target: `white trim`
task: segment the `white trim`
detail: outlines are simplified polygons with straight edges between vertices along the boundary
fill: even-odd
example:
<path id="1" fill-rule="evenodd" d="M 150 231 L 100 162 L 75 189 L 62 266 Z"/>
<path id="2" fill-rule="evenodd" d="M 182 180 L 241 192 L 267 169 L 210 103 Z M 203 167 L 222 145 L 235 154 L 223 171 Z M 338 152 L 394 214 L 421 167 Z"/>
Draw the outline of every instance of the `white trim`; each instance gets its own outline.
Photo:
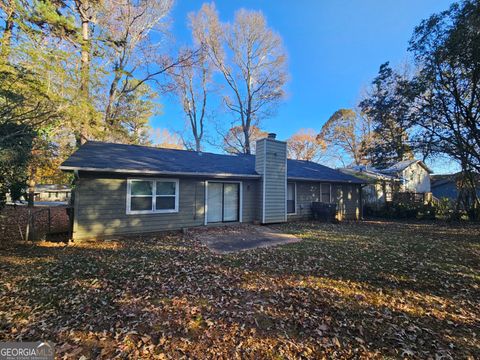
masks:
<path id="1" fill-rule="evenodd" d="M 294 184 L 294 200 L 295 208 L 294 206 L 295 212 L 291 213 L 288 213 L 288 208 L 287 210 L 287 214 L 288 216 L 293 215 L 297 215 L 297 186 L 296 182 L 290 182 L 290 184 Z M 288 200 L 288 183 L 287 185 L 287 189 L 286 196 Z"/>
<path id="2" fill-rule="evenodd" d="M 234 183 L 239 184 L 239 211 L 238 218 L 239 216 L 238 222 L 242 223 L 243 221 L 243 182 L 241 181 L 228 181 L 216 180 L 210 181 L 206 180 L 205 183 L 205 204 L 204 221 L 204 225 L 208 224 L 208 186 L 209 183 Z"/>
<path id="3" fill-rule="evenodd" d="M 149 214 L 174 213 L 178 213 L 179 209 L 179 179 L 165 178 L 128 178 L 127 181 L 126 209 L 126 215 Z M 132 181 L 149 181 L 153 183 L 152 188 L 152 195 L 136 195 L 133 197 L 147 197 L 152 198 L 152 210 L 131 210 L 131 185 Z M 156 186 L 157 182 L 175 182 L 175 209 L 170 209 L 156 210 Z M 172 195 L 167 197 L 173 197 Z"/>
<path id="4" fill-rule="evenodd" d="M 264 158 L 263 160 L 264 162 L 262 178 L 263 185 L 262 198 L 262 223 L 265 223 L 265 213 L 266 195 L 266 183 L 265 179 L 266 175 L 266 166 L 267 158 L 266 160 L 267 154 L 267 142 L 268 141 L 264 140 Z"/>
<path id="5" fill-rule="evenodd" d="M 105 172 L 122 173 L 137 174 L 160 175 L 172 175 L 203 176 L 209 176 L 214 178 L 229 177 L 256 178 L 260 178 L 260 175 L 246 174 L 220 173 L 193 172 L 179 172 L 165 171 L 143 170 L 122 169 L 110 168 L 81 167 L 67 166 L 59 166 L 60 170 L 67 171 L 84 171 Z"/>

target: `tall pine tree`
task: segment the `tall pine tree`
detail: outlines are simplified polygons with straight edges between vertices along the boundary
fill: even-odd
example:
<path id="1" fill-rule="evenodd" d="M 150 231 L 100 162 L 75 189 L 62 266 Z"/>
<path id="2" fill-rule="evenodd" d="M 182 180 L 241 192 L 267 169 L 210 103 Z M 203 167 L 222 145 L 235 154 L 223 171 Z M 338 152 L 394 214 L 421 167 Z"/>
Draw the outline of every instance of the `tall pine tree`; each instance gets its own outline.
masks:
<path id="1" fill-rule="evenodd" d="M 409 82 L 391 68 L 388 62 L 381 65 L 377 76 L 372 83 L 372 91 L 359 105 L 364 115 L 369 117 L 373 124 L 374 140 L 371 145 L 366 151 L 373 165 L 379 168 L 384 168 L 389 166 L 396 162 L 412 158 L 413 154 L 409 145 L 409 139 L 408 132 L 410 125 L 409 113 L 410 111 L 410 102 L 409 98 L 405 96 L 405 90 L 408 86 Z"/>

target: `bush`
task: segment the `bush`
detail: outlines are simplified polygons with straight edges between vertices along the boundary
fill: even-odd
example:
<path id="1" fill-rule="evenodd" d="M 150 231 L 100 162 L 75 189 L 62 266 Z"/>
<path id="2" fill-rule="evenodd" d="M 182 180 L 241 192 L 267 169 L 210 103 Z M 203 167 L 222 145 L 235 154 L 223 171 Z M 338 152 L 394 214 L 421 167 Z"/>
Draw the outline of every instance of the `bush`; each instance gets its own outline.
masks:
<path id="1" fill-rule="evenodd" d="M 436 218 L 437 210 L 433 205 L 411 204 L 400 203 L 398 204 L 387 204 L 380 208 L 375 208 L 368 205 L 364 206 L 364 212 L 365 216 L 370 217 L 374 217 L 390 219 L 428 219 L 432 220 Z"/>

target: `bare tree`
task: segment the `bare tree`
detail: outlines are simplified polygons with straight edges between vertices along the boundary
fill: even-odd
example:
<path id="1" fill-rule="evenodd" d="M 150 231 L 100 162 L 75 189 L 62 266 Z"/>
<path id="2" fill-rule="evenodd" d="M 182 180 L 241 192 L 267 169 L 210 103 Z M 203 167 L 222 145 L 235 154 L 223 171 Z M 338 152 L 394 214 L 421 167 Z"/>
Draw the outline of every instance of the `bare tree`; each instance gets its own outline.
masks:
<path id="1" fill-rule="evenodd" d="M 371 124 L 368 118 L 351 109 L 340 109 L 335 112 L 323 126 L 320 132 L 317 136 L 317 140 L 323 143 L 323 146 L 333 153 L 341 152 L 345 155 L 356 165 L 364 164 L 368 162 L 366 158 L 365 149 L 369 148 L 373 141 L 373 133 L 371 128 Z"/>
<path id="2" fill-rule="evenodd" d="M 175 133 L 170 132 L 168 129 L 163 129 L 157 128 L 152 131 L 151 138 L 155 146 L 163 148 L 174 149 L 184 149 L 183 140 Z"/>
<path id="3" fill-rule="evenodd" d="M 186 147 L 198 151 L 202 151 L 202 141 L 205 131 L 205 121 L 207 117 L 207 103 L 208 95 L 211 91 L 210 85 L 212 78 L 212 71 L 211 62 L 208 60 L 206 52 L 201 49 L 196 57 L 190 60 L 185 62 L 184 66 L 172 68 L 171 75 L 175 84 L 175 91 L 182 104 L 185 115 L 186 116 L 190 133 L 193 138 L 193 144 L 187 135 L 183 139 Z"/>
<path id="4" fill-rule="evenodd" d="M 245 153 L 245 138 L 243 128 L 240 126 L 234 126 L 224 135 L 222 135 L 223 140 L 222 147 L 225 152 L 233 154 L 238 154 Z M 252 125 L 249 129 L 248 137 L 251 142 L 251 153 L 255 153 L 255 148 L 256 140 L 266 137 L 268 133 L 262 130 L 255 125 Z"/>
<path id="5" fill-rule="evenodd" d="M 313 161 L 318 160 L 321 154 L 322 150 L 322 145 L 317 139 L 315 130 L 311 129 L 301 129 L 291 136 L 287 141 L 287 148 L 289 157 L 297 160 L 302 160 Z"/>
<path id="6" fill-rule="evenodd" d="M 146 81 L 163 72 L 169 67 L 169 60 L 164 58 L 159 59 L 156 51 L 160 44 L 152 40 L 151 31 L 164 32 L 168 24 L 166 20 L 172 6 L 173 0 L 162 0 L 158 1 L 146 0 L 139 1 L 129 0 L 105 0 L 102 4 L 102 10 L 99 16 L 99 22 L 104 32 L 103 36 L 107 45 L 106 49 L 108 58 L 111 64 L 113 75 L 109 83 L 104 116 L 105 125 L 114 127 L 118 113 L 116 107 L 121 98 L 139 89 Z M 151 68 L 160 62 L 159 68 L 152 71 Z"/>
<path id="7" fill-rule="evenodd" d="M 251 150 L 250 127 L 258 126 L 261 119 L 271 114 L 278 102 L 283 99 L 285 93 L 283 88 L 287 80 L 286 56 L 281 37 L 267 26 L 266 19 L 260 11 L 249 11 L 242 9 L 236 12 L 234 23 L 220 23 L 214 4 L 204 4 L 198 13 L 189 15 L 194 36 L 206 49 L 210 59 L 222 75 L 231 93 L 223 97 L 225 106 L 233 113 L 236 119 L 240 124 L 243 134 L 243 145 L 242 152 L 250 154 Z"/>

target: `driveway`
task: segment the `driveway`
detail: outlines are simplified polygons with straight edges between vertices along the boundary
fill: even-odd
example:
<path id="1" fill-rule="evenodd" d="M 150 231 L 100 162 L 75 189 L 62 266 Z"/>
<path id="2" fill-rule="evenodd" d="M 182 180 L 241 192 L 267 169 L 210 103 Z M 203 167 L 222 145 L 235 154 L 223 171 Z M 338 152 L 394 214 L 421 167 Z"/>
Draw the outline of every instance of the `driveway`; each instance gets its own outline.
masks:
<path id="1" fill-rule="evenodd" d="M 208 247 L 212 252 L 221 254 L 246 250 L 257 248 L 262 248 L 298 242 L 301 240 L 293 235 L 283 233 L 265 226 L 244 224 L 239 225 L 227 226 L 209 227 L 195 230 L 194 235 L 200 242 Z"/>

